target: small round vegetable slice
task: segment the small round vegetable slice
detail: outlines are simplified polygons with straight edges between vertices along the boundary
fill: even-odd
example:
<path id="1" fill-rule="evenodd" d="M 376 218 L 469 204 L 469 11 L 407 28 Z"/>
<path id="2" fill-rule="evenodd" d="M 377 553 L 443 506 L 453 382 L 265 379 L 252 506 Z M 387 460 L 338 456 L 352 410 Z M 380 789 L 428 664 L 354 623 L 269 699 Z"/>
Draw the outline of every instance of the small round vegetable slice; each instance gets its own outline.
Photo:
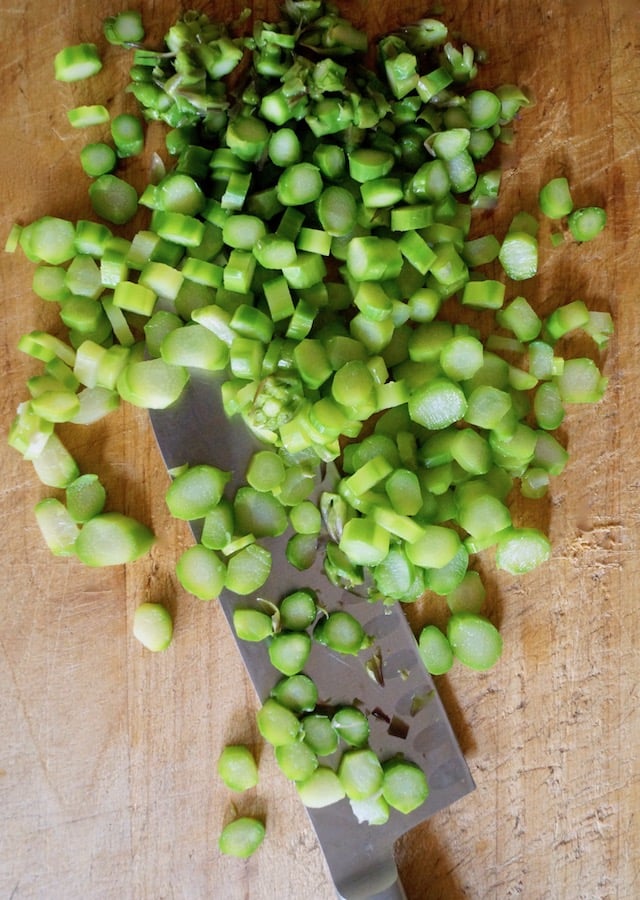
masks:
<path id="1" fill-rule="evenodd" d="M 322 520 L 321 513 L 317 506 L 310 500 L 305 500 L 295 506 L 291 509 L 289 514 L 291 525 L 297 533 L 304 536 L 311 535 L 316 535 L 320 532 L 322 525 Z"/>
<path id="2" fill-rule="evenodd" d="M 309 778 L 318 767 L 318 757 L 308 745 L 302 742 L 297 742 L 276 747 L 274 752 L 277 764 L 286 777 L 296 782 L 304 781 Z"/>
<path id="3" fill-rule="evenodd" d="M 435 625 L 427 625 L 421 631 L 419 637 L 419 650 L 421 658 L 428 672 L 433 675 L 440 675 L 446 673 L 452 667 L 454 658 L 452 648 L 445 634 Z"/>
<path id="4" fill-rule="evenodd" d="M 310 677 L 302 673 L 297 673 L 282 679 L 272 688 L 271 696 L 284 706 L 296 713 L 310 712 L 316 707 L 318 700 L 318 690 L 316 685 Z"/>
<path id="5" fill-rule="evenodd" d="M 264 823 L 254 817 L 239 817 L 228 824 L 222 831 L 219 838 L 219 849 L 223 854 L 245 859 L 250 856 L 256 851 L 263 841 L 265 836 L 265 828 Z"/>
<path id="6" fill-rule="evenodd" d="M 119 157 L 124 158 L 141 153 L 144 146 L 144 134 L 142 122 L 139 117 L 129 113 L 120 113 L 113 118 L 111 122 L 111 134 Z"/>
<path id="7" fill-rule="evenodd" d="M 382 787 L 383 797 L 390 806 L 405 814 L 409 813 L 420 806 L 428 797 L 429 789 L 425 773 L 416 765 L 408 761 L 393 758 L 383 764 L 384 777 Z"/>
<path id="8" fill-rule="evenodd" d="M 314 638 L 319 642 L 338 653 L 356 655 L 363 647 L 367 637 L 361 624 L 352 614 L 339 610 L 331 613 L 319 622 L 314 631 Z"/>
<path id="9" fill-rule="evenodd" d="M 538 267 L 538 246 L 537 239 L 530 233 L 514 231 L 508 233 L 503 240 L 499 255 L 499 260 L 505 272 L 511 279 L 519 281 L 529 279 L 536 274 Z"/>
<path id="10" fill-rule="evenodd" d="M 298 792 L 305 806 L 309 808 L 323 808 L 337 802 L 345 797 L 345 790 L 336 772 L 327 766 L 318 766 L 308 778 L 297 783 Z"/>
<path id="11" fill-rule="evenodd" d="M 279 455 L 273 451 L 263 450 L 255 453 L 249 463 L 246 474 L 246 478 L 250 486 L 259 491 L 264 492 L 273 491 L 283 483 L 285 475 L 285 464 Z"/>
<path id="12" fill-rule="evenodd" d="M 75 521 L 79 523 L 86 522 L 103 511 L 106 499 L 106 492 L 97 475 L 87 473 L 76 479 L 66 488 L 65 495 L 67 509 Z"/>
<path id="13" fill-rule="evenodd" d="M 585 207 L 573 211 L 568 218 L 568 227 L 574 239 L 580 242 L 585 242 L 593 239 L 603 230 L 606 224 L 607 218 L 605 210 L 599 207 Z"/>
<path id="14" fill-rule="evenodd" d="M 549 559 L 551 547 L 548 538 L 539 530 L 532 528 L 509 528 L 500 537 L 496 551 L 496 563 L 498 567 L 514 575 L 527 573 Z"/>
<path id="15" fill-rule="evenodd" d="M 485 617 L 469 612 L 461 612 L 453 615 L 449 620 L 447 628 L 447 637 L 454 655 L 461 662 L 470 668 L 482 671 L 491 668 L 498 660 L 502 652 L 502 638 L 495 626 Z"/>
<path id="16" fill-rule="evenodd" d="M 224 562 L 215 551 L 209 549 L 200 544 L 196 544 L 183 552 L 176 565 L 176 574 L 180 583 L 185 590 L 202 600 L 212 600 L 218 597 L 224 586 L 226 574 L 226 567 Z"/>
<path id="17" fill-rule="evenodd" d="M 281 632 L 273 637 L 268 648 L 269 659 L 274 668 L 286 675 L 290 676 L 301 672 L 308 659 L 311 649 L 312 642 L 310 636 L 305 632 Z"/>
<path id="18" fill-rule="evenodd" d="M 44 216 L 29 225 L 29 256 L 35 261 L 41 261 L 54 265 L 58 265 L 72 258 L 75 254 L 74 242 L 75 230 L 73 223 L 60 217 L 50 216 Z"/>
<path id="19" fill-rule="evenodd" d="M 103 26 L 104 35 L 110 43 L 118 45 L 130 43 L 137 43 L 142 41 L 144 37 L 144 29 L 140 12 L 136 10 L 126 10 L 115 15 L 109 17 L 104 21 Z"/>
<path id="20" fill-rule="evenodd" d="M 238 638 L 245 641 L 258 642 L 264 640 L 273 634 L 273 620 L 271 616 L 260 610 L 248 608 L 236 608 L 233 613 L 233 626 Z"/>
<path id="21" fill-rule="evenodd" d="M 57 80 L 67 83 L 78 81 L 92 76 L 102 69 L 102 62 L 96 45 L 90 42 L 86 42 L 65 47 L 56 54 L 54 60 L 54 75 Z"/>
<path id="22" fill-rule="evenodd" d="M 570 187 L 566 177 L 561 176 L 552 179 L 541 188 L 539 194 L 539 206 L 544 215 L 552 219 L 560 219 L 570 214 L 573 208 L 573 201 L 571 195 Z"/>
<path id="23" fill-rule="evenodd" d="M 78 559 L 86 565 L 96 567 L 125 564 L 134 561 L 146 553 L 154 543 L 155 537 L 150 529 L 133 518 L 114 511 L 97 515 L 84 524 L 76 540 L 75 549 Z"/>
<path id="24" fill-rule="evenodd" d="M 172 516 L 185 520 L 192 520 L 204 517 L 215 508 L 220 501 L 225 487 L 231 475 L 211 465 L 201 464 L 190 467 L 177 476 L 170 485 L 165 496 L 167 505 Z"/>
<path id="25" fill-rule="evenodd" d="M 369 825 L 384 825 L 388 821 L 390 812 L 389 805 L 383 796 L 381 792 L 363 800 L 350 800 L 351 809 L 359 824 L 365 823 Z"/>
<path id="26" fill-rule="evenodd" d="M 436 378 L 415 389 L 409 399 L 409 412 L 413 421 L 431 430 L 443 429 L 463 418 L 467 410 L 467 401 L 463 391 L 456 383 L 444 378 Z"/>
<path id="27" fill-rule="evenodd" d="M 267 698 L 257 714 L 257 722 L 260 733 L 267 742 L 276 747 L 297 741 L 301 733 L 301 724 L 294 712 L 283 705 L 273 698 Z"/>
<path id="28" fill-rule="evenodd" d="M 363 747 L 367 742 L 369 738 L 370 728 L 367 716 L 360 710 L 353 706 L 346 706 L 338 710 L 332 717 L 331 722 L 341 739 L 346 743 L 354 747 Z"/>
<path id="29" fill-rule="evenodd" d="M 237 529 L 239 533 L 252 533 L 256 538 L 276 536 L 281 534 L 286 530 L 288 523 L 286 511 L 278 499 L 272 493 L 259 491 L 249 485 L 244 485 L 237 490 L 234 500 L 233 509 Z"/>
<path id="30" fill-rule="evenodd" d="M 339 543 L 340 549 L 348 556 L 352 563 L 359 565 L 376 565 L 382 562 L 389 552 L 389 535 L 387 531 L 377 524 L 373 518 L 368 516 L 351 518 L 345 523 Z"/>
<path id="31" fill-rule="evenodd" d="M 93 142 L 86 145 L 80 152 L 80 160 L 83 169 L 88 176 L 95 178 L 105 174 L 111 173 L 117 164 L 117 158 L 115 150 L 110 146 L 103 142 Z"/>
<path id="32" fill-rule="evenodd" d="M 382 766 L 374 751 L 368 748 L 348 750 L 342 755 L 338 770 L 338 776 L 347 797 L 353 800 L 364 800 L 376 794 L 382 787 L 384 776 Z"/>
<path id="33" fill-rule="evenodd" d="M 459 536 L 452 528 L 436 525 L 426 525 L 423 530 L 423 535 L 417 540 L 408 544 L 406 549 L 409 560 L 416 565 L 428 568 L 440 568 L 448 564 L 457 554 L 461 545 Z"/>
<path id="34" fill-rule="evenodd" d="M 173 633 L 173 621 L 169 611 L 163 604 L 151 602 L 144 602 L 135 609 L 133 620 L 133 635 L 147 649 L 153 652 L 158 652 L 167 648 L 171 642 Z"/>
<path id="35" fill-rule="evenodd" d="M 475 613 L 479 613 L 485 601 L 486 592 L 480 575 L 477 571 L 469 570 L 465 574 L 461 582 L 447 595 L 446 600 L 448 606 L 451 612 L 454 613 L 465 611 Z"/>
<path id="36" fill-rule="evenodd" d="M 300 206 L 315 201 L 320 197 L 323 187 L 322 177 L 318 168 L 310 163 L 302 162 L 294 164 L 283 171 L 278 181 L 277 188 L 278 199 L 286 206 Z"/>
<path id="37" fill-rule="evenodd" d="M 339 735 L 328 716 L 318 713 L 311 713 L 303 718 L 301 724 L 305 743 L 307 743 L 318 756 L 326 756 L 330 755 L 337 750 L 339 743 Z"/>
<path id="38" fill-rule="evenodd" d="M 279 606 L 281 624 L 283 628 L 290 631 L 303 630 L 311 626 L 317 617 L 317 606 L 315 594 L 308 590 L 302 589 L 293 592 L 282 599 Z"/>
<path id="39" fill-rule="evenodd" d="M 160 358 L 154 359 L 137 360 L 127 365 L 118 378 L 117 389 L 121 397 L 134 405 L 149 409 L 163 409 L 173 404 L 180 396 L 189 379 L 189 374 L 186 368 L 170 365 Z"/>
<path id="40" fill-rule="evenodd" d="M 218 773 L 226 786 L 235 791 L 242 792 L 254 787 L 258 784 L 259 777 L 257 764 L 251 751 L 246 745 L 227 745 L 221 753 L 218 759 L 217 768 Z"/>
<path id="41" fill-rule="evenodd" d="M 34 508 L 35 517 L 46 544 L 54 556 L 74 556 L 74 547 L 79 533 L 76 521 L 62 502 L 58 498 L 48 497 L 38 502 Z"/>
<path id="42" fill-rule="evenodd" d="M 262 587 L 268 578 L 271 570 L 272 558 L 269 550 L 257 544 L 253 543 L 240 550 L 231 557 L 227 564 L 227 571 L 225 579 L 225 587 L 238 595 L 248 595 Z"/>
<path id="43" fill-rule="evenodd" d="M 94 212 L 100 217 L 113 224 L 122 225 L 130 221 L 136 213 L 138 206 L 138 195 L 133 185 L 110 173 L 106 173 L 96 178 L 89 188 L 89 195 Z"/>

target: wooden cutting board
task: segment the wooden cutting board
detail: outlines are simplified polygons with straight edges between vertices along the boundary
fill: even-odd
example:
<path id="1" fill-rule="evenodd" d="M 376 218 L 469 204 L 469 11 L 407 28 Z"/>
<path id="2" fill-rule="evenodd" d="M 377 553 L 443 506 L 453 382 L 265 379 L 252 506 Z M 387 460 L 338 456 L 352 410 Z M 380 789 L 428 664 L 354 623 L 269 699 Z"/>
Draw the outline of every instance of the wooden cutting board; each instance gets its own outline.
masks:
<path id="1" fill-rule="evenodd" d="M 640 140 L 640 14 L 636 0 L 462 0 L 445 5 L 449 28 L 489 54 L 481 85 L 516 82 L 538 101 L 518 122 L 516 143 L 503 149 L 503 200 L 491 224 L 500 235 L 514 212 L 535 209 L 538 188 L 554 175 L 568 175 L 578 205 L 601 204 L 609 211 L 609 226 L 595 243 L 553 250 L 543 234 L 541 273 L 522 290 L 544 309 L 575 298 L 615 315 L 617 331 L 603 362 L 610 389 L 599 406 L 572 408 L 562 429 L 573 459 L 544 502 L 517 506 L 516 519 L 546 527 L 553 543 L 552 561 L 526 579 L 495 574 L 488 556 L 477 561 L 490 587 L 487 612 L 502 628 L 505 657 L 489 674 L 474 674 L 457 666 L 437 683 L 477 783 L 477 791 L 402 839 L 396 853 L 409 900 L 631 898 L 640 896 L 640 632 L 638 608 L 639 410 Z M 0 896 L 17 900 L 131 898 L 150 900 L 328 900 L 334 896 L 323 858 L 294 789 L 282 778 L 254 728 L 255 697 L 219 608 L 190 598 L 176 585 L 173 564 L 190 539 L 187 528 L 170 521 L 162 497 L 168 483 L 144 412 L 125 407 L 95 427 L 64 432 L 84 471 L 97 471 L 108 488 L 111 505 L 152 525 L 160 539 L 149 556 L 126 568 L 93 571 L 47 553 L 33 520 L 32 507 L 45 494 L 28 463 L 0 442 L 5 559 L 0 596 Z M 87 135 L 70 132 L 66 109 L 104 96 L 115 112 L 125 107 L 126 68 L 113 47 L 104 51 L 108 66 L 93 82 L 64 86 L 52 80 L 52 57 L 61 46 L 100 38 L 102 18 L 127 4 L 104 0 L 0 1 L 2 136 L 0 143 L 2 194 L 0 243 L 15 220 L 25 223 L 46 213 L 77 219 L 88 216 L 87 183 L 76 157 Z M 5 433 L 36 366 L 15 350 L 21 332 L 54 326 L 57 312 L 31 293 L 32 267 L 21 254 L 0 254 L 2 307 L 2 424 Z M 265 813 L 269 837 L 247 863 L 219 856 L 216 838 L 234 803 L 240 813 Z M 260 755 L 261 787 L 234 800 L 214 773 L 219 751 L 228 742 L 249 742 Z M 132 611 L 146 599 L 164 601 L 175 614 L 175 641 L 165 654 L 149 655 L 131 637 Z M 345 12 L 376 34 L 425 15 L 428 7 L 413 1 L 359 2 L 344 3 Z M 143 4 L 148 36 L 158 42 L 182 4 L 156 0 Z M 243 3 L 200 4 L 226 17 Z M 430 616 L 424 603 L 410 611 L 416 628 Z M 254 2 L 255 16 L 273 16 L 276 6 Z M 131 177 L 144 182 L 143 162 L 131 167 Z"/>

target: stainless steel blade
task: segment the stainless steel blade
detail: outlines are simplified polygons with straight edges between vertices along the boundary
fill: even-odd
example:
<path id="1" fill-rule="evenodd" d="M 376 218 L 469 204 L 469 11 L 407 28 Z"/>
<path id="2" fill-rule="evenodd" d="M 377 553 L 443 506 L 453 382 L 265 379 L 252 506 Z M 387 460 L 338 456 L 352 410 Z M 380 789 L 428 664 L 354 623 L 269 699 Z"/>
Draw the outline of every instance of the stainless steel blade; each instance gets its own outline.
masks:
<path id="1" fill-rule="evenodd" d="M 272 575 L 258 595 L 275 601 L 297 588 L 310 587 L 317 592 L 320 603 L 328 609 L 344 608 L 357 617 L 374 642 L 356 657 L 337 654 L 315 644 L 305 672 L 316 682 L 323 705 L 355 704 L 368 713 L 371 724 L 371 746 L 383 760 L 401 753 L 424 768 L 431 792 L 425 803 L 408 816 L 393 811 L 385 826 L 359 825 L 346 801 L 308 812 L 323 849 L 337 889 L 343 898 L 403 895 L 382 893 L 396 880 L 393 843 L 403 833 L 471 791 L 475 786 L 432 680 L 420 660 L 414 636 L 399 604 L 386 607 L 335 586 L 323 574 L 321 552 L 312 568 L 301 573 L 286 561 L 285 548 L 289 534 L 263 542 L 273 553 Z M 260 445 L 241 420 L 228 420 L 223 411 L 218 378 L 194 372 L 183 396 L 172 408 L 150 413 L 161 455 L 169 469 L 186 464 L 210 463 L 232 473 L 230 491 L 241 484 L 248 460 Z M 237 642 L 260 701 L 265 699 L 280 676 L 271 666 L 264 644 Z M 237 605 L 247 606 L 252 600 L 224 591 L 219 600 L 229 622 Z M 192 525 L 195 538 L 199 537 L 198 522 Z M 371 678 L 371 668 L 376 670 L 378 678 Z M 366 666 L 374 656 L 376 666 Z M 323 476 L 329 483 L 331 472 Z"/>

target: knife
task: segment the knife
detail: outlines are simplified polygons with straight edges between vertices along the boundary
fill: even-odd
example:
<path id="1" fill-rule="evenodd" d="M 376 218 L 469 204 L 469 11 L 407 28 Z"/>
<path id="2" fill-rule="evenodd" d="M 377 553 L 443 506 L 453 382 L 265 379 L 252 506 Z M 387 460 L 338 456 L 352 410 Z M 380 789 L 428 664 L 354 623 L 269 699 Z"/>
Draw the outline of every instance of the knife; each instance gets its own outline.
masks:
<path id="1" fill-rule="evenodd" d="M 414 636 L 399 603 L 386 606 L 333 584 L 324 573 L 321 552 L 311 568 L 300 572 L 287 561 L 284 550 L 291 532 L 260 542 L 272 552 L 273 565 L 270 577 L 258 594 L 275 601 L 301 587 L 315 590 L 320 605 L 328 610 L 345 609 L 359 620 L 372 644 L 356 656 L 338 654 L 315 642 L 304 672 L 315 681 L 323 705 L 355 705 L 368 714 L 371 729 L 369 744 L 382 761 L 400 754 L 423 768 L 430 790 L 425 803 L 407 815 L 392 809 L 387 824 L 372 826 L 358 823 L 346 799 L 325 808 L 306 809 L 324 853 L 339 897 L 345 900 L 401 900 L 405 897 L 394 860 L 394 842 L 404 833 L 473 790 L 474 783 L 432 679 L 422 663 Z M 243 481 L 249 459 L 257 449 L 264 448 L 239 417 L 227 418 L 223 408 L 220 375 L 191 370 L 189 382 L 178 401 L 166 409 L 149 411 L 159 450 L 169 470 L 185 465 L 209 464 L 232 473 L 228 488 L 232 493 Z M 265 701 L 279 676 L 270 663 L 264 642 L 256 643 L 239 640 L 231 628 L 260 701 Z M 230 626 L 235 607 L 249 605 L 252 599 L 224 590 L 219 600 Z M 335 473 L 331 464 L 317 475 L 316 495 L 333 486 Z M 190 524 L 196 541 L 200 537 L 201 523 Z"/>

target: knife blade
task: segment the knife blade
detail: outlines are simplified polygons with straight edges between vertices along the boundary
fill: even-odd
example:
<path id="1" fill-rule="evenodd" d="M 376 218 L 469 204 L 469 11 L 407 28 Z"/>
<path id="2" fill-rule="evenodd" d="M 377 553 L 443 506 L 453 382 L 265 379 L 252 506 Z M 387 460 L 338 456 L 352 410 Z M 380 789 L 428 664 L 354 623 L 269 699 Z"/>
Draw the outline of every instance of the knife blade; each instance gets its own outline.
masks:
<path id="1" fill-rule="evenodd" d="M 370 725 L 370 745 L 381 760 L 402 754 L 425 771 L 430 794 L 420 807 L 407 815 L 392 810 L 387 824 L 374 826 L 359 824 L 346 799 L 325 808 L 306 809 L 324 852 L 338 895 L 348 900 L 404 897 L 394 859 L 394 842 L 405 832 L 470 792 L 475 786 L 432 679 L 420 659 L 417 644 L 400 604 L 384 605 L 333 584 L 324 573 L 321 552 L 312 567 L 301 572 L 286 561 L 285 550 L 290 533 L 260 541 L 272 552 L 273 566 L 268 582 L 257 593 L 274 601 L 302 587 L 316 590 L 319 604 L 328 610 L 345 609 L 359 620 L 372 644 L 356 656 L 344 656 L 315 643 L 304 671 L 317 683 L 321 705 L 356 705 L 368 714 Z M 219 375 L 192 370 L 188 385 L 178 401 L 166 409 L 149 411 L 162 459 L 169 470 L 185 465 L 210 464 L 231 473 L 228 489 L 231 495 L 242 483 L 250 457 L 263 446 L 238 417 L 228 419 L 223 408 Z M 231 628 L 260 702 L 264 701 L 280 676 L 271 665 L 264 643 L 240 641 Z M 252 601 L 224 589 L 218 600 L 231 627 L 234 608 Z M 332 487 L 335 475 L 330 464 L 317 477 L 316 494 Z M 196 541 L 200 537 L 201 523 L 190 523 Z"/>

